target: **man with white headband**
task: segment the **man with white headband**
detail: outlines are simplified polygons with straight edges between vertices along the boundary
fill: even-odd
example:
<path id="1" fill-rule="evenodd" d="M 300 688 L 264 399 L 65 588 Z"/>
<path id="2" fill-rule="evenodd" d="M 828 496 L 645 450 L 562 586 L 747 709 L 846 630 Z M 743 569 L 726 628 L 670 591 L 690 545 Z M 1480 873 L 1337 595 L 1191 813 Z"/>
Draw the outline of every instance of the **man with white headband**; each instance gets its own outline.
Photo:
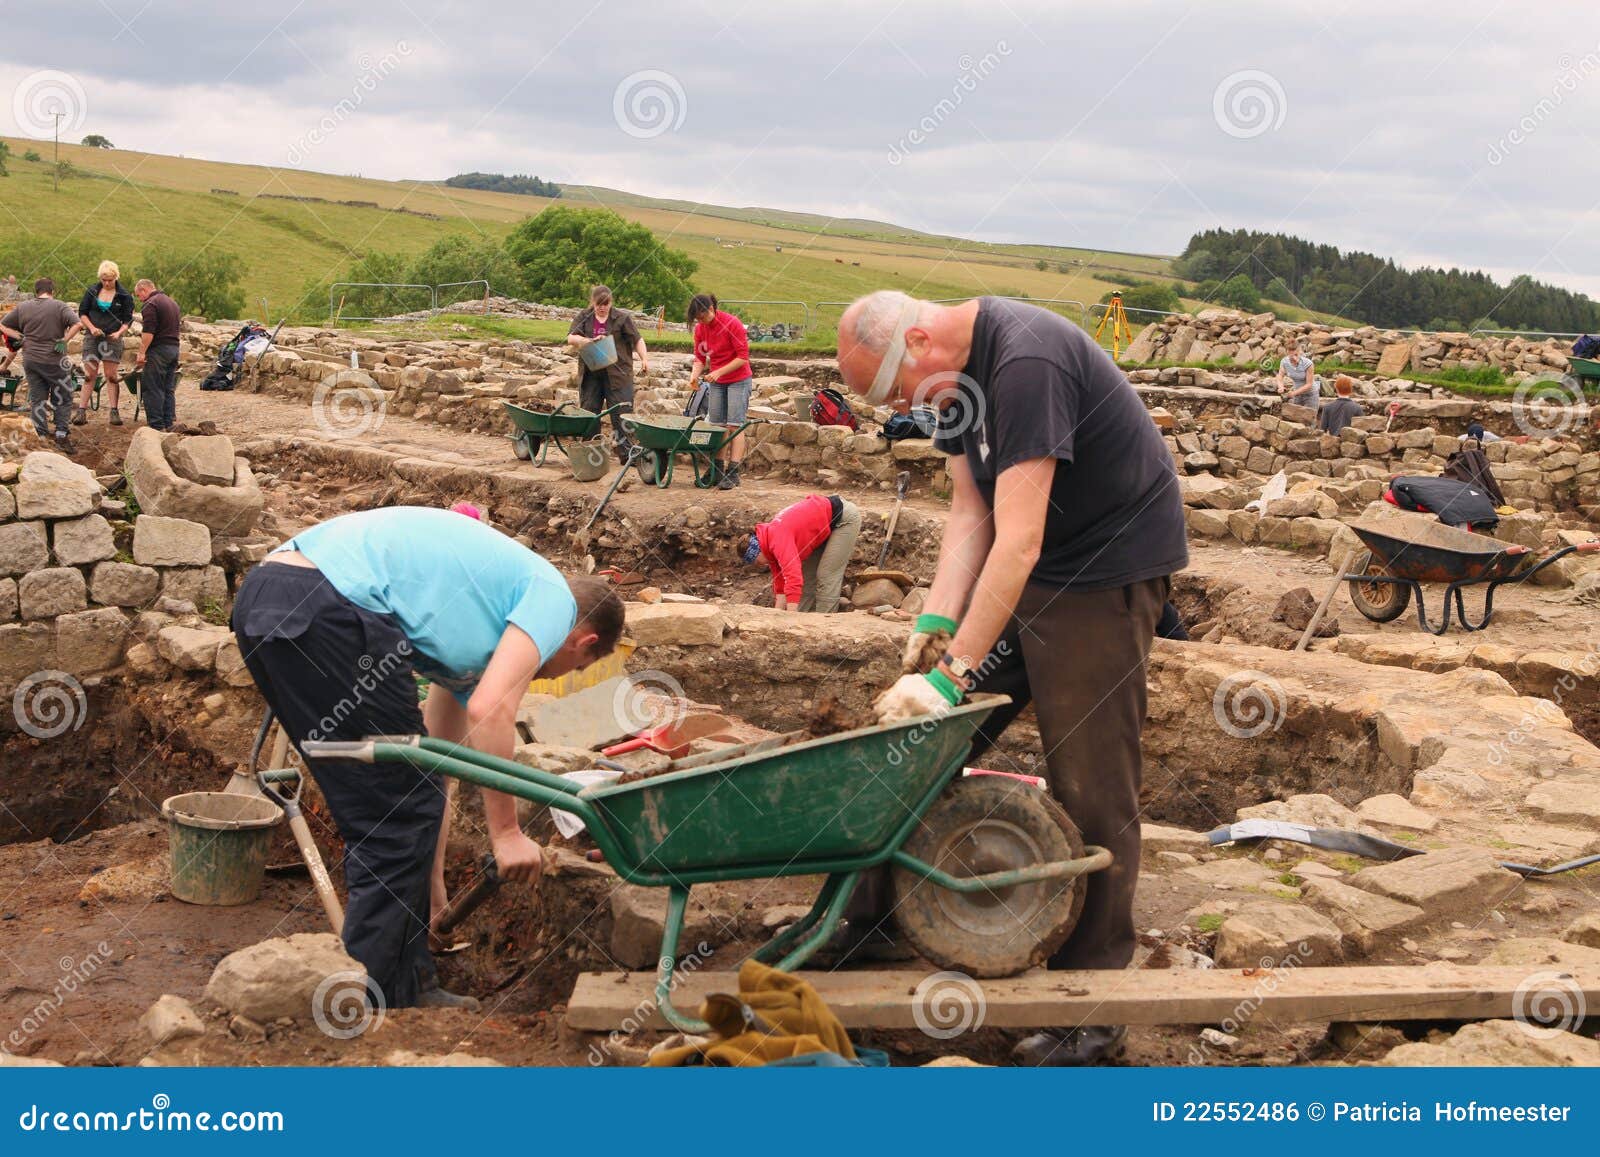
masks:
<path id="1" fill-rule="evenodd" d="M 907 648 L 901 678 L 877 699 L 883 722 L 944 712 L 974 690 L 1007 694 L 1013 703 L 994 712 L 979 734 L 973 758 L 987 749 L 1031 700 L 1035 707 L 1051 792 L 1079 825 L 1085 841 L 1113 851 L 1112 868 L 1089 876 L 1083 913 L 1070 939 L 1048 962 L 1052 968 L 1123 968 L 1134 952 L 1133 899 L 1139 863 L 1140 736 L 1146 709 L 1145 661 L 1175 573 L 1187 564 L 1185 521 L 1172 456 L 1127 378 L 1083 329 L 1041 307 L 988 297 L 946 307 L 885 290 L 857 300 L 843 315 L 839 329 L 839 366 L 846 385 L 875 405 L 933 405 L 941 411 L 935 445 L 948 454 L 954 493 L 936 576 Z M 1091 1065 L 1123 1051 L 1123 1028 L 1088 1027 L 1035 1034 L 1017 1046 L 1017 1062 L 1032 1065 Z"/>

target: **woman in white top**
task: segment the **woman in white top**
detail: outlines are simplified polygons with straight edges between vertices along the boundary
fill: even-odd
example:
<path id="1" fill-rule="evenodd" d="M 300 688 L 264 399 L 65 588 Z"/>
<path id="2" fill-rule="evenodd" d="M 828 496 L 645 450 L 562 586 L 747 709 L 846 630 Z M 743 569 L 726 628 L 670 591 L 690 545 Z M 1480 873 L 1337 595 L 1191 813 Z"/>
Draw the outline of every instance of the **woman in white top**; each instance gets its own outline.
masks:
<path id="1" fill-rule="evenodd" d="M 1309 357 L 1301 353 L 1297 341 L 1292 339 L 1287 342 L 1285 356 L 1280 360 L 1277 381 L 1279 391 L 1284 394 L 1284 402 L 1317 408 L 1320 391 L 1314 372 L 1314 363 Z"/>

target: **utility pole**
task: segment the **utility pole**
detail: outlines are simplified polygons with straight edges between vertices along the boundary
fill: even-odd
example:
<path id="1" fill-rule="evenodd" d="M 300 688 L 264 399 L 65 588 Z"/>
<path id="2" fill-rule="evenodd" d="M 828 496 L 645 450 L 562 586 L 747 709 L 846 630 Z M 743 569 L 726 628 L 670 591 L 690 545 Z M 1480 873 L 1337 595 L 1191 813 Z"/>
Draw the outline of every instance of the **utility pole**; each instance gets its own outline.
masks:
<path id="1" fill-rule="evenodd" d="M 51 114 L 54 119 L 54 154 L 53 177 L 53 191 L 59 193 L 60 162 L 59 157 L 59 127 L 60 119 L 65 115 L 64 111 L 58 110 Z"/>

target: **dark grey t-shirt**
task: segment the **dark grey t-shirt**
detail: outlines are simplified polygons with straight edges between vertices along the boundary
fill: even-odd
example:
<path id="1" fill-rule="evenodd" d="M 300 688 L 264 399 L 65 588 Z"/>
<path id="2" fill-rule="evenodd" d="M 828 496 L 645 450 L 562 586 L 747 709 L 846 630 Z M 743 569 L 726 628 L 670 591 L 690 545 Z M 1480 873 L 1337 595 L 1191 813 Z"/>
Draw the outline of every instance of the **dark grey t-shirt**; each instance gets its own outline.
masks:
<path id="1" fill-rule="evenodd" d="M 1083 329 L 1040 307 L 989 297 L 981 299 L 964 380 L 959 387 L 965 396 L 943 411 L 935 445 L 947 453 L 964 453 L 984 499 L 992 508 L 997 475 L 1019 462 L 1046 457 L 1057 459 L 1041 555 L 1031 578 L 1074 589 L 1103 589 L 1181 571 L 1188 561 L 1184 512 L 1172 458 L 1150 415 L 1125 376 Z M 949 429 L 965 413 L 982 415 L 962 432 Z"/>
<path id="2" fill-rule="evenodd" d="M 2 318 L 4 324 L 23 334 L 23 361 L 42 365 L 61 362 L 64 356 L 54 350 L 54 346 L 78 320 L 77 312 L 68 304 L 53 298 L 35 297 L 22 302 Z"/>

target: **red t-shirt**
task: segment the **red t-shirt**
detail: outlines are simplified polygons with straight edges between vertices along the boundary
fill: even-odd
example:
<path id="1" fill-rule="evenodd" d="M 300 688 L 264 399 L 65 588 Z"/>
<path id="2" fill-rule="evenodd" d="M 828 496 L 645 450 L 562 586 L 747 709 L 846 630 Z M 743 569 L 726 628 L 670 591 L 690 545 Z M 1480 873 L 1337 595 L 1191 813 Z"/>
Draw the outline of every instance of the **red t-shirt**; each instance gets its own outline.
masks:
<path id="1" fill-rule="evenodd" d="M 693 338 L 695 350 L 703 355 L 712 374 L 716 375 L 720 369 L 736 359 L 744 359 L 747 365 L 733 374 L 732 381 L 741 381 L 750 375 L 748 336 L 743 324 L 735 315 L 718 310 L 710 323 L 702 323 L 695 326 Z M 718 378 L 718 384 L 730 384 Z"/>
<path id="2" fill-rule="evenodd" d="M 798 603 L 802 597 L 804 585 L 802 563 L 831 536 L 832 504 L 827 495 L 813 494 L 782 510 L 770 522 L 756 525 L 755 535 L 767 557 L 774 576 L 774 595 L 783 594 L 788 600 Z"/>

